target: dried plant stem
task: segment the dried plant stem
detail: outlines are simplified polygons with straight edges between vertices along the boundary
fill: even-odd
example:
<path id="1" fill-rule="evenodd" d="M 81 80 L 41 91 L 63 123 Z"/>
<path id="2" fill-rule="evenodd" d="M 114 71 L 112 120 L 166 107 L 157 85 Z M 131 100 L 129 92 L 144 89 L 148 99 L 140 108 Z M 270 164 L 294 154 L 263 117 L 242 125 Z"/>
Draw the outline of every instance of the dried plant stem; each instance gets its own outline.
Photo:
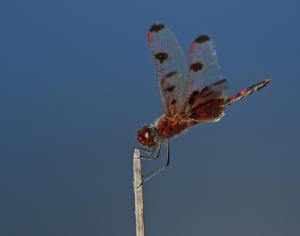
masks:
<path id="1" fill-rule="evenodd" d="M 144 236 L 144 210 L 143 195 L 142 174 L 142 169 L 141 164 L 140 153 L 138 149 L 134 149 L 133 162 L 133 175 L 134 179 L 133 184 L 135 199 L 135 209 L 136 229 L 136 236 Z"/>

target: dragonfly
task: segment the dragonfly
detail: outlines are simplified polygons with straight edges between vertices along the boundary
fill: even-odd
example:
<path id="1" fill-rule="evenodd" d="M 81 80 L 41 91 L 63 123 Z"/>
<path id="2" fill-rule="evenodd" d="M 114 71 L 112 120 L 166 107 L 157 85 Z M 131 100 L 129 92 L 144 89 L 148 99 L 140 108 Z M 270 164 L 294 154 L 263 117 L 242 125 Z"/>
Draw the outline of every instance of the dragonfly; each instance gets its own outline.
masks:
<path id="1" fill-rule="evenodd" d="M 144 181 L 148 180 L 169 166 L 170 162 L 170 140 L 190 127 L 206 122 L 216 122 L 224 117 L 224 111 L 226 107 L 267 86 L 271 80 L 267 79 L 241 90 L 232 96 L 228 96 L 228 87 L 227 80 L 222 76 L 218 62 L 214 43 L 208 35 L 200 35 L 191 43 L 187 62 L 185 59 L 183 51 L 171 30 L 161 23 L 155 23 L 150 28 L 148 32 L 148 41 L 152 56 L 155 65 L 162 102 L 163 104 L 164 114 L 156 120 L 153 124 L 145 125 L 137 131 L 137 140 L 142 146 L 143 153 L 140 158 L 147 159 L 156 159 L 159 157 L 162 144 L 166 145 L 166 159 L 164 165 L 156 170 L 149 173 L 144 176 Z"/>

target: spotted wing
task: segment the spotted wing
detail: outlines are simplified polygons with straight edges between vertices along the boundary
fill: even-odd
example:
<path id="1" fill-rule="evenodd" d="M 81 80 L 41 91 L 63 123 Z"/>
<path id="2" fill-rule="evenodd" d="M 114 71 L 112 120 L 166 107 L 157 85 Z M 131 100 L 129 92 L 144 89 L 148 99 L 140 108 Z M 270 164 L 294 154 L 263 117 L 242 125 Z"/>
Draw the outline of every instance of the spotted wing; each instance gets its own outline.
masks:
<path id="1" fill-rule="evenodd" d="M 153 24 L 149 30 L 148 35 L 148 40 L 151 51 L 156 68 L 160 90 L 161 95 L 165 113 L 166 115 L 171 117 L 180 112 L 183 108 L 184 103 L 184 99 L 182 98 L 184 91 L 186 79 L 185 78 L 186 64 L 184 54 L 172 32 L 163 24 Z"/>
<path id="2" fill-rule="evenodd" d="M 194 40 L 191 45 L 189 52 L 189 59 L 187 71 L 188 84 L 185 92 L 187 95 L 185 106 L 185 112 L 190 112 L 194 110 L 202 104 L 203 104 L 214 99 L 221 99 L 225 100 L 228 96 L 228 89 L 227 82 L 221 75 L 217 58 L 214 42 L 206 35 L 201 35 Z"/>

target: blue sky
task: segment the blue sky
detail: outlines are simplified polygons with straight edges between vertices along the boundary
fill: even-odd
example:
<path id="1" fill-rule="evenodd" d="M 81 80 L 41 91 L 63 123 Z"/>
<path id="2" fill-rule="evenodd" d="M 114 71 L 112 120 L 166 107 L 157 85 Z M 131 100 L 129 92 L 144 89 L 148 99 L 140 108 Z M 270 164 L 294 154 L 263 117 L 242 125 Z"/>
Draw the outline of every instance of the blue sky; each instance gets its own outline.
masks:
<path id="1" fill-rule="evenodd" d="M 192 1 L 69 1 L 16 1 L 0 2 L 0 105 L 1 109 L 0 116 L 0 235 L 73 235 L 133 235 L 135 230 L 132 184 L 132 151 L 136 147 L 135 132 L 143 124 L 152 122 L 163 113 L 153 65 L 145 36 L 150 25 L 158 21 L 167 24 L 177 36 L 180 43 L 186 52 L 192 40 L 201 33 L 209 34 L 215 41 L 222 72 L 229 82 L 230 94 L 270 76 L 273 82 L 262 91 L 228 108 L 225 117 L 218 123 L 200 125 L 171 141 L 171 167 L 145 185 L 145 210 L 146 230 L 149 235 L 244 235 L 299 235 L 300 206 L 299 167 L 299 106 L 300 30 L 299 1 Z M 145 169 L 151 169 L 161 162 L 145 163 Z"/>

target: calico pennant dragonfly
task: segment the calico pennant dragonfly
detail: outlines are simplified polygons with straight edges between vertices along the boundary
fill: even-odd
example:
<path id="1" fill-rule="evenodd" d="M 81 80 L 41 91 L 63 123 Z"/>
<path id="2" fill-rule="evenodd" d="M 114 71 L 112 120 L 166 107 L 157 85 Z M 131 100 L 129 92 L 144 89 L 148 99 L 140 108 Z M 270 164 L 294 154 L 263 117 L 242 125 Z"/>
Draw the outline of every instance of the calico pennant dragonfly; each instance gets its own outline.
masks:
<path id="1" fill-rule="evenodd" d="M 218 122 L 224 115 L 224 109 L 228 106 L 261 89 L 269 84 L 270 80 L 264 80 L 247 88 L 243 89 L 235 95 L 228 97 L 228 88 L 227 81 L 221 75 L 217 59 L 214 42 L 206 35 L 201 35 L 194 40 L 191 45 L 189 51 L 189 57 L 186 64 L 183 52 L 172 32 L 164 25 L 164 24 L 158 23 L 151 26 L 148 33 L 148 41 L 156 68 L 159 86 L 164 110 L 164 114 L 151 125 L 144 125 L 137 133 L 137 140 L 143 147 L 144 153 L 141 158 L 152 159 L 158 159 L 162 143 L 166 145 L 166 162 L 162 167 L 148 175 L 145 181 L 164 169 L 170 164 L 170 155 L 169 140 L 191 126 L 197 125 L 204 122 Z"/>

